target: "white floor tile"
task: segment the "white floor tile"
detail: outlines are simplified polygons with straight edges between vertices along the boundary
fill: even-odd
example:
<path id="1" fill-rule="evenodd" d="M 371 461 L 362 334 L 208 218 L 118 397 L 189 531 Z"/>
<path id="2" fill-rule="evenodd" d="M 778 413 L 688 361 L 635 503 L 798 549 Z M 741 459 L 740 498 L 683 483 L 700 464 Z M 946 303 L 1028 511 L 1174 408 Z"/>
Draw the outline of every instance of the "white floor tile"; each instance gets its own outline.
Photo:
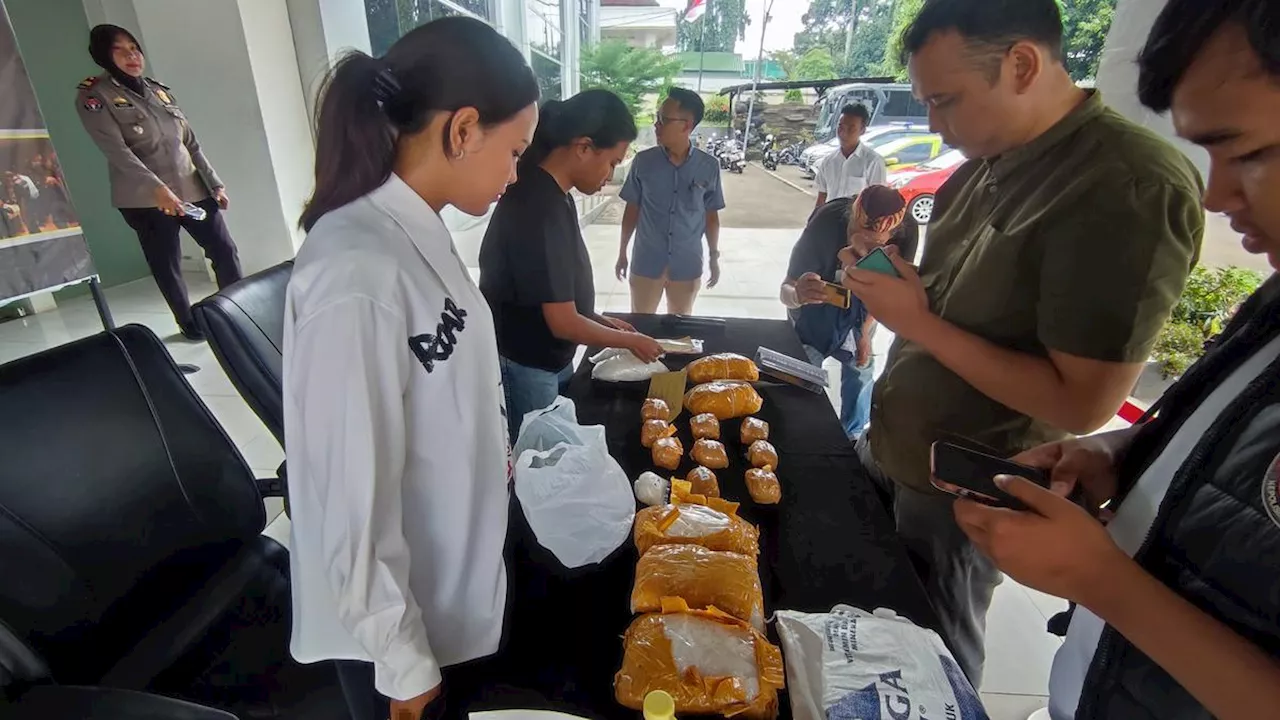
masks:
<path id="1" fill-rule="evenodd" d="M 981 698 L 989 716 L 990 720 L 1027 720 L 1031 714 L 1047 706 L 1048 700 L 1046 696 L 1032 695 L 1019 695 L 982 692 Z"/>
<path id="2" fill-rule="evenodd" d="M 1007 580 L 997 588 L 987 619 L 986 648 L 986 662 L 982 692 L 1019 695 L 1038 695 L 1046 693 L 1053 656 L 1062 641 L 1046 631 L 1044 617 L 1021 586 Z"/>

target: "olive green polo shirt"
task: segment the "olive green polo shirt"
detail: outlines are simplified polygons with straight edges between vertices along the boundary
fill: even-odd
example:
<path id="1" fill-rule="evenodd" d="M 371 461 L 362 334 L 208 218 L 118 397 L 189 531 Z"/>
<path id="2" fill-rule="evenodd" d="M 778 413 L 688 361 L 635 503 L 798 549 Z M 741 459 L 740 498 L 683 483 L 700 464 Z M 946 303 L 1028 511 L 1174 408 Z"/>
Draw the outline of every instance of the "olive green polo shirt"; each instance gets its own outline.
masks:
<path id="1" fill-rule="evenodd" d="M 1162 139 L 1106 107 L 1096 92 L 1048 132 L 1026 145 L 993 159 L 967 161 L 938 192 L 933 224 L 929 228 L 920 271 L 932 312 L 950 323 L 1005 348 L 1046 358 L 1050 350 L 1111 363 L 1146 362 L 1158 333 L 1177 300 L 1198 257 L 1204 224 L 1199 173 L 1188 159 Z M 888 476 L 909 487 L 929 491 L 930 446 L 937 440 L 968 439 L 1006 456 L 1070 435 L 1066 431 L 1015 411 L 981 393 L 917 345 L 899 338 L 891 348 L 884 374 L 874 388 L 869 439 L 874 458 Z"/>

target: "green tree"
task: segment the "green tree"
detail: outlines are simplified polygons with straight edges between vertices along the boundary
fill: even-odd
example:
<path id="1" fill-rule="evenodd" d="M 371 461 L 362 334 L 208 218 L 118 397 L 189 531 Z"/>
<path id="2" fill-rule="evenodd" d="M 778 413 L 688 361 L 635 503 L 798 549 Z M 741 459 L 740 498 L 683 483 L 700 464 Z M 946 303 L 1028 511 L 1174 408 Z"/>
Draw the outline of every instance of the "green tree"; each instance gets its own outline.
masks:
<path id="1" fill-rule="evenodd" d="M 639 113 L 644 96 L 657 93 L 669 84 L 682 68 L 681 61 L 669 58 L 656 49 L 632 47 L 620 40 L 607 40 L 585 52 L 581 59 L 582 89 L 601 88 L 610 90 L 619 96 L 635 114 Z"/>
<path id="2" fill-rule="evenodd" d="M 846 74 L 849 69 L 846 48 L 847 36 L 851 29 L 856 33 L 863 9 L 876 0 L 811 0 L 809 8 L 801 18 L 805 28 L 794 36 L 795 52 L 802 55 L 816 48 L 825 48 L 832 59 L 839 74 Z"/>
<path id="3" fill-rule="evenodd" d="M 745 0 L 711 0 L 707 11 L 696 21 L 687 23 L 681 15 L 677 25 L 677 48 L 683 51 L 702 51 L 704 41 L 706 52 L 733 52 L 739 39 L 744 39 L 749 17 L 745 9 Z M 703 30 L 704 23 L 706 27 L 704 35 Z"/>
<path id="4" fill-rule="evenodd" d="M 889 33 L 889 41 L 880 70 L 886 75 L 892 76 L 903 82 L 908 82 L 909 78 L 906 67 L 901 61 L 900 57 L 902 50 L 902 34 L 919 13 L 924 4 L 925 0 L 896 0 L 892 10 L 892 17 Z"/>
<path id="5" fill-rule="evenodd" d="M 796 67 L 800 61 L 800 57 L 796 52 L 787 50 L 769 52 L 769 58 L 778 64 L 782 69 L 787 80 L 792 80 L 796 79 Z"/>
<path id="6" fill-rule="evenodd" d="M 891 44 L 890 36 L 893 26 L 895 4 L 893 0 L 877 0 L 867 6 L 854 34 L 846 74 L 851 77 L 870 77 L 882 74 L 885 55 Z"/>
<path id="7" fill-rule="evenodd" d="M 1116 0 L 1058 0 L 1063 13 L 1064 27 L 1064 44 L 1065 64 L 1072 78 L 1077 81 L 1095 78 L 1101 56 L 1114 16 Z"/>
<path id="8" fill-rule="evenodd" d="M 829 51 L 824 47 L 815 47 L 806 52 L 797 64 L 796 69 L 796 80 L 822 80 L 833 79 L 837 77 L 837 71 L 835 63 Z"/>

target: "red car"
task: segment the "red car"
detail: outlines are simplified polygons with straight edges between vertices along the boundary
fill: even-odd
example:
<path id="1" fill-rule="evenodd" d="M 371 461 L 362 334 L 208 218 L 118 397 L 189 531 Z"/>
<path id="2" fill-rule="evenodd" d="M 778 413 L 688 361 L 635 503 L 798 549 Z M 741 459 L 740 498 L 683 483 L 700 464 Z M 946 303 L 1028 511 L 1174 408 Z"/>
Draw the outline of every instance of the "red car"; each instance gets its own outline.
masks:
<path id="1" fill-rule="evenodd" d="M 919 225 L 927 225 L 931 218 L 934 205 L 934 197 L 938 189 L 966 159 L 959 150 L 951 150 L 928 162 L 893 172 L 888 175 L 889 186 L 899 190 L 908 203 L 908 213 Z"/>

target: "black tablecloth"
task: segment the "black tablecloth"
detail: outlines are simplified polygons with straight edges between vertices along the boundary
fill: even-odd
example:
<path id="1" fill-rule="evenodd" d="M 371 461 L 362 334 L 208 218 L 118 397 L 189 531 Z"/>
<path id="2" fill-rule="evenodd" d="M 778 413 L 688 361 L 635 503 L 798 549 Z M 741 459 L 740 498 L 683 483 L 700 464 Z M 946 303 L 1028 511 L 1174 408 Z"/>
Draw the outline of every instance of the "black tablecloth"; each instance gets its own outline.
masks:
<path id="1" fill-rule="evenodd" d="M 870 481 L 866 478 L 827 398 L 793 386 L 764 383 L 757 386 L 765 405 L 757 416 L 771 424 L 771 440 L 779 452 L 782 499 L 778 506 L 754 506 L 745 488 L 743 449 L 738 441 L 739 421 L 723 422 L 722 436 L 734 465 L 717 473 L 723 497 L 743 503 L 739 514 L 761 528 L 760 568 L 767 613 L 782 609 L 821 612 L 840 602 L 868 609 L 888 607 L 924 626 L 937 629 L 936 617 Z M 629 541 L 602 564 L 569 572 L 533 539 L 517 503 L 512 504 L 510 600 L 504 672 L 520 687 L 533 687 L 555 707 L 591 717 L 634 718 L 637 714 L 618 706 L 612 699 L 612 678 L 622 662 L 622 634 L 630 622 L 629 597 L 637 555 Z M 575 401 L 581 425 L 605 425 L 609 449 L 631 479 L 652 468 L 649 451 L 640 446 L 640 408 L 648 385 L 600 383 L 590 380 L 590 363 L 582 363 L 567 394 Z M 760 346 L 802 359 L 805 353 L 788 322 L 728 319 L 723 327 L 681 326 L 673 319 L 654 316 L 623 316 L 641 331 L 657 337 L 700 337 L 707 353 L 735 352 L 752 357 Z M 692 448 L 687 412 L 676 424 L 686 449 Z M 665 362 L 676 370 L 695 358 L 674 357 Z M 693 466 L 686 456 L 680 475 Z"/>

